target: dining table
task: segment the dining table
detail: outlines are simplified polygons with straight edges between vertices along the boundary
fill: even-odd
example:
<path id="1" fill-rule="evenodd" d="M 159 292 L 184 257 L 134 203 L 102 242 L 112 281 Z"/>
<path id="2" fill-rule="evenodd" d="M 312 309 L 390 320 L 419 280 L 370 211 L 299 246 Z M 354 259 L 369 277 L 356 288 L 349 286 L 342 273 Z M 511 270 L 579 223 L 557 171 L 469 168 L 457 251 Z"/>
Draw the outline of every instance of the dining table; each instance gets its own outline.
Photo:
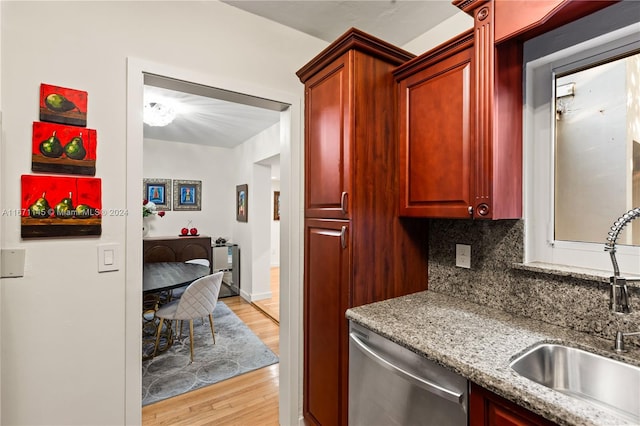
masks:
<path id="1" fill-rule="evenodd" d="M 177 262 L 152 262 L 143 264 L 143 293 L 152 293 L 171 290 L 186 286 L 197 279 L 210 274 L 210 267 L 195 263 Z"/>
<path id="2" fill-rule="evenodd" d="M 143 352 L 142 357 L 144 361 L 158 354 L 167 351 L 172 345 L 174 340 L 171 322 L 166 322 L 162 330 L 158 330 L 159 322 L 155 315 L 155 313 L 159 307 L 175 298 L 174 290 L 187 286 L 196 280 L 211 273 L 210 267 L 195 263 L 177 262 L 152 262 L 143 264 L 143 295 L 142 318 L 142 348 Z M 157 351 L 155 351 L 155 342 L 159 331 L 160 339 Z"/>

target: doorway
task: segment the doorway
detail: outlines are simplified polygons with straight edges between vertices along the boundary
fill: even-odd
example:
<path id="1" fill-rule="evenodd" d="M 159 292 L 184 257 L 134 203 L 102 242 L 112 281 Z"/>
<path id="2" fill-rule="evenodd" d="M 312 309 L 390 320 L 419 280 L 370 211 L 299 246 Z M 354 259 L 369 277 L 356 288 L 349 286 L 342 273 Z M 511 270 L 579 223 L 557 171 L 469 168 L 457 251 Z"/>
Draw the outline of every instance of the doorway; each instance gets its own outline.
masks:
<path id="1" fill-rule="evenodd" d="M 301 356 L 298 349 L 301 341 L 301 303 L 302 225 L 300 212 L 301 196 L 301 124 L 300 97 L 292 94 L 220 77 L 200 74 L 155 63 L 128 58 L 127 113 L 127 207 L 132 211 L 137 211 L 142 191 L 143 129 L 141 110 L 143 105 L 144 74 L 152 74 L 211 87 L 218 87 L 230 92 L 245 94 L 264 99 L 273 99 L 290 106 L 280 113 L 281 177 L 281 228 L 280 277 L 282 301 L 280 312 L 280 388 L 279 392 L 280 424 L 296 424 L 299 419 L 300 394 L 298 374 Z M 127 219 L 126 252 L 126 292 L 125 367 L 127 371 L 125 389 L 126 405 L 125 424 L 139 424 L 141 403 L 140 390 L 141 377 L 140 352 L 140 324 L 142 253 L 140 241 L 142 234 L 142 217 L 130 214 Z"/>
<path id="2" fill-rule="evenodd" d="M 279 325 L 280 287 L 280 194 L 280 155 L 278 154 L 258 162 L 257 167 L 263 167 L 268 173 L 269 179 L 265 179 L 264 185 L 269 196 L 263 210 L 261 214 L 265 214 L 268 218 L 268 224 L 267 229 L 270 234 L 269 241 L 269 261 L 268 270 L 262 279 L 266 297 L 262 297 L 253 301 L 254 306 L 261 311 Z M 260 273 L 264 274 L 265 270 Z"/>

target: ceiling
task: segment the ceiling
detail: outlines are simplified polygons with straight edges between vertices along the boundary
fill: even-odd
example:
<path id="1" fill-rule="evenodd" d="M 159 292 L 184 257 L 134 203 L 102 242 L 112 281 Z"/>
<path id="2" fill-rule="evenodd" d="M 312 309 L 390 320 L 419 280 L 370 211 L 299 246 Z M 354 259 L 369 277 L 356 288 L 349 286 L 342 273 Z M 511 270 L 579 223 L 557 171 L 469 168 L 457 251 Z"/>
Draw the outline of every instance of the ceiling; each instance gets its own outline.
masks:
<path id="1" fill-rule="evenodd" d="M 158 87 L 145 84 L 144 89 L 144 103 L 154 102 L 172 105 L 177 113 L 176 118 L 169 125 L 162 127 L 156 127 L 144 124 L 144 138 L 230 148 L 235 147 L 279 122 L 280 111 L 249 105 L 208 96 L 204 93 L 198 94 Z"/>
<path id="2" fill-rule="evenodd" d="M 333 41 L 352 27 L 354 27 L 398 46 L 404 45 L 460 11 L 448 0 L 362 0 L 342 1 L 324 0 L 280 1 L 260 0 L 256 1 L 246 0 L 221 0 L 222 2 L 303 32 L 329 42 Z"/>
<path id="3" fill-rule="evenodd" d="M 334 1 L 326 0 L 276 1 L 222 0 L 224 3 L 295 29 L 331 43 L 352 26 L 400 47 L 460 11 L 448 0 L 378 0 Z M 144 101 L 173 104 L 178 114 L 173 122 L 163 127 L 154 127 L 144 124 L 144 138 L 232 148 L 279 122 L 279 113 L 287 106 L 266 100 L 190 83 L 173 80 L 158 76 L 145 75 Z"/>

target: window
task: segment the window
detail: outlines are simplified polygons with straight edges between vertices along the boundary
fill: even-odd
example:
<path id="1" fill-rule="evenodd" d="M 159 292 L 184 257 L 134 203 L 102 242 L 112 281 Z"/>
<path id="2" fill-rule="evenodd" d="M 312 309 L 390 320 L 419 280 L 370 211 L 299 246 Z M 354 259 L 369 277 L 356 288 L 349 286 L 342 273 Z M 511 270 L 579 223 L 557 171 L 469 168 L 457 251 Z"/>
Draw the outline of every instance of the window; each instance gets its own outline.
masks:
<path id="1" fill-rule="evenodd" d="M 525 109 L 524 113 L 525 191 L 525 263 L 538 262 L 609 271 L 613 271 L 609 255 L 604 249 L 607 233 L 615 220 L 633 207 L 640 207 L 640 174 L 638 165 L 640 153 L 640 22 L 625 22 L 626 16 L 638 16 L 638 5 L 623 1 L 621 6 L 615 5 L 600 12 L 534 39 L 525 44 Z M 629 224 L 618 242 L 617 256 L 621 271 L 630 274 L 640 274 L 640 219 Z M 607 28 L 590 23 L 588 19 L 612 23 Z M 635 8 L 632 14 L 628 8 Z"/>

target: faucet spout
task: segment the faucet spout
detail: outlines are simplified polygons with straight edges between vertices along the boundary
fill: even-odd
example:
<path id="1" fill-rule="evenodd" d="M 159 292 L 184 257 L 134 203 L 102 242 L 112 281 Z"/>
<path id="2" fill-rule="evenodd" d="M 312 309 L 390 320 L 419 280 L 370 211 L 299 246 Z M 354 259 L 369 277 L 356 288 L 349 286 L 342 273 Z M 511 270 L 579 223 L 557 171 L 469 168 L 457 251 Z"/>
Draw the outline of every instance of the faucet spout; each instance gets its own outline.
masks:
<path id="1" fill-rule="evenodd" d="M 629 294 L 625 279 L 613 276 L 614 277 L 610 277 L 610 300 L 609 307 L 611 312 L 625 314 L 632 312 L 629 303 Z"/>

